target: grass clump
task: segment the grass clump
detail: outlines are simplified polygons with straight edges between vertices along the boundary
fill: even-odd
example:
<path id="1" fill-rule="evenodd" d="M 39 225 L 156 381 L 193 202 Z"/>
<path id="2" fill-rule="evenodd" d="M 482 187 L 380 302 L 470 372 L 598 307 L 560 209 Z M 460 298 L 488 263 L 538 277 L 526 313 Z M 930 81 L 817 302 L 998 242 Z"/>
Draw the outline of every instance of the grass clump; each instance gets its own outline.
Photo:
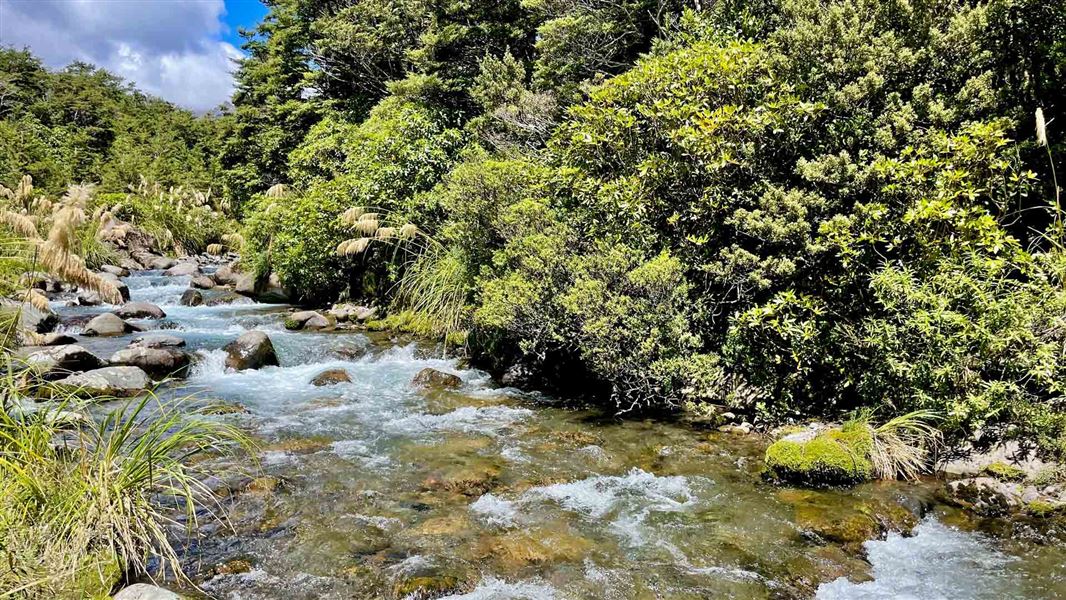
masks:
<path id="1" fill-rule="evenodd" d="M 190 536 L 203 518 L 221 518 L 215 498 L 192 463 L 199 456 L 229 452 L 246 443 L 245 437 L 232 427 L 202 418 L 182 416 L 174 405 L 159 403 L 148 396 L 68 431 L 44 411 L 27 414 L 0 410 L 0 563 L 0 588 L 8 595 L 21 598 L 106 598 L 123 573 L 183 576 L 179 555 L 172 541 L 178 531 Z M 59 404 L 66 409 L 77 409 L 71 399 Z"/>

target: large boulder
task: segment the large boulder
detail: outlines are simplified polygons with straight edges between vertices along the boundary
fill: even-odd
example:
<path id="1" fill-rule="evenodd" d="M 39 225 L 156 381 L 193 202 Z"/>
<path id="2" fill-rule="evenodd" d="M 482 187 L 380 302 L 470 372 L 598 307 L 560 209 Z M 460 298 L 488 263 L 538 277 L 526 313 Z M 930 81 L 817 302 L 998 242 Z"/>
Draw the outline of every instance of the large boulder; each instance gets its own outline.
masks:
<path id="1" fill-rule="evenodd" d="M 113 596 L 113 600 L 182 600 L 182 596 L 160 587 L 142 583 L 137 583 L 123 589 Z"/>
<path id="2" fill-rule="evenodd" d="M 100 277 L 109 281 L 117 288 L 123 301 L 130 301 L 130 291 L 128 285 L 117 276 L 112 273 L 102 272 L 98 274 Z"/>
<path id="3" fill-rule="evenodd" d="M 200 271 L 199 266 L 193 262 L 182 262 L 184 263 L 179 263 L 165 270 L 164 274 L 168 276 L 184 276 L 199 275 Z"/>
<path id="4" fill-rule="evenodd" d="M 226 345 L 223 350 L 227 352 L 225 363 L 226 367 L 236 370 L 257 369 L 264 366 L 278 366 L 279 364 L 273 345 L 268 336 L 260 331 L 250 331 L 243 334 L 235 340 Z"/>
<path id="5" fill-rule="evenodd" d="M 91 370 L 106 366 L 106 362 L 79 345 L 73 344 L 55 346 L 34 352 L 25 358 L 25 364 L 34 371 L 47 379 L 56 379 L 75 372 Z"/>
<path id="6" fill-rule="evenodd" d="M 91 319 L 83 328 L 82 335 L 89 336 L 116 336 L 134 332 L 139 332 L 144 330 L 142 328 L 127 322 L 117 315 L 112 313 L 103 313 Z"/>
<path id="7" fill-rule="evenodd" d="M 129 269 L 121 266 L 112 265 L 108 264 L 105 264 L 100 267 L 100 271 L 112 274 L 119 277 L 127 277 L 131 274 Z"/>
<path id="8" fill-rule="evenodd" d="M 158 347 L 154 348 L 140 346 L 119 350 L 111 356 L 110 361 L 113 365 L 131 366 L 138 367 L 147 373 L 151 377 L 158 380 L 170 377 L 183 377 L 187 375 L 191 362 L 190 354 L 172 347 Z"/>
<path id="9" fill-rule="evenodd" d="M 184 306 L 199 306 L 204 304 L 204 298 L 200 291 L 192 288 L 187 288 L 182 294 L 179 303 Z"/>
<path id="10" fill-rule="evenodd" d="M 253 274 L 240 274 L 234 283 L 234 291 L 237 293 L 245 296 L 254 297 L 256 293 L 256 280 Z"/>
<path id="11" fill-rule="evenodd" d="M 776 479 L 805 485 L 848 484 L 869 480 L 873 475 L 873 468 L 870 458 L 873 442 L 872 435 L 868 427 L 863 424 L 857 424 L 838 427 L 817 424 L 786 434 L 767 448 L 764 459 L 770 475 Z"/>
<path id="12" fill-rule="evenodd" d="M 315 386 L 324 386 L 333 385 L 341 383 L 349 383 L 352 381 L 347 371 L 341 368 L 335 368 L 326 370 L 318 374 L 311 380 L 311 384 Z"/>
<path id="13" fill-rule="evenodd" d="M 158 319 L 166 317 L 166 313 L 156 305 L 148 302 L 138 301 L 134 302 L 130 302 L 114 310 L 113 313 L 124 319 Z"/>
<path id="14" fill-rule="evenodd" d="M 117 366 L 98 369 L 70 376 L 57 382 L 57 386 L 74 394 L 84 397 L 131 397 L 141 394 L 149 388 L 150 380 L 148 376 L 142 369 L 132 366 Z"/>
<path id="15" fill-rule="evenodd" d="M 103 304 L 103 300 L 98 293 L 89 291 L 84 291 L 77 294 L 76 301 L 72 304 L 79 306 L 97 306 Z"/>
<path id="16" fill-rule="evenodd" d="M 25 330 L 41 334 L 48 333 L 54 330 L 59 323 L 59 316 L 50 311 L 43 311 L 27 303 L 22 303 L 18 301 L 5 298 L 0 298 L 0 306 L 9 309 L 20 309 L 19 316 L 21 327 Z"/>
<path id="17" fill-rule="evenodd" d="M 234 269 L 233 265 L 227 264 L 218 268 L 212 277 L 218 285 L 236 285 L 241 277 L 241 274 Z"/>
<path id="18" fill-rule="evenodd" d="M 303 329 L 316 330 L 328 328 L 332 325 L 331 321 L 320 313 L 316 311 L 300 311 L 292 313 L 285 321 L 284 326 L 290 330 L 299 330 Z"/>
<path id="19" fill-rule="evenodd" d="M 156 270 L 166 270 L 172 268 L 177 264 L 177 261 L 171 258 L 165 257 L 158 257 L 153 259 L 148 263 L 147 263 L 150 268 Z"/>
<path id="20" fill-rule="evenodd" d="M 139 336 L 134 338 L 129 345 L 129 347 L 154 348 L 174 348 L 183 347 L 187 344 L 185 340 L 176 336 L 165 334 L 147 334 L 149 335 Z"/>
<path id="21" fill-rule="evenodd" d="M 199 289 L 213 289 L 216 285 L 214 280 L 204 275 L 198 275 L 191 280 L 190 285 L 191 287 Z"/>
<path id="22" fill-rule="evenodd" d="M 416 386 L 427 388 L 457 388 L 462 385 L 462 380 L 458 376 L 431 368 L 424 368 L 416 374 L 411 383 Z"/>

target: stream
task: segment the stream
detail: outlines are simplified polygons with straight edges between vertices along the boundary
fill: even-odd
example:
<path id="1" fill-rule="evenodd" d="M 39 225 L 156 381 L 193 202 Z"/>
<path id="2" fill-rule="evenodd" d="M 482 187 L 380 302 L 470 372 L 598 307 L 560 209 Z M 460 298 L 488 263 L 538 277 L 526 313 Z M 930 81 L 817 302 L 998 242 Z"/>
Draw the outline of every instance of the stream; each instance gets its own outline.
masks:
<path id="1" fill-rule="evenodd" d="M 190 307 L 178 305 L 190 279 L 147 270 L 125 278 L 134 299 L 156 303 L 168 314 L 164 320 L 133 322 L 182 337 L 198 359 L 188 379 L 162 389 L 163 397 L 194 396 L 185 409 L 220 402 L 245 410 L 219 416 L 251 434 L 259 444 L 259 465 L 214 465 L 242 469 L 248 475 L 217 482 L 230 516 L 227 525 L 205 520 L 204 535 L 183 547 L 188 571 L 199 588 L 185 593 L 220 598 L 449 598 L 480 599 L 910 598 L 935 599 L 1066 598 L 1066 534 L 1060 525 L 978 519 L 937 502 L 935 481 L 870 483 L 847 490 L 810 490 L 770 485 L 760 475 L 765 441 L 661 420 L 618 419 L 589 408 L 575 408 L 563 400 L 498 386 L 488 375 L 442 355 L 434 345 L 380 333 L 286 331 L 283 322 L 289 307 L 251 303 Z M 251 328 L 269 334 L 282 366 L 239 372 L 226 371 L 222 346 Z M 459 389 L 426 391 L 411 385 L 412 377 L 426 366 L 456 374 L 463 382 Z M 103 357 L 127 345 L 131 336 L 79 339 L 80 344 Z M 329 367 L 346 369 L 353 382 L 317 388 L 309 380 Z M 105 307 L 58 307 L 66 318 L 104 312 Z"/>

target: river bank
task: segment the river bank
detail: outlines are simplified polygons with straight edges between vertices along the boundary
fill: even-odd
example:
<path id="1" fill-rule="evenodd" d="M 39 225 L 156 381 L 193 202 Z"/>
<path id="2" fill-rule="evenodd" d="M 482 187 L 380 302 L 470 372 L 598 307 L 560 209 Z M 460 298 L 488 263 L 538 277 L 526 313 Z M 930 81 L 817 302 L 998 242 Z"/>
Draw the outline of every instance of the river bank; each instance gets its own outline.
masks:
<path id="1" fill-rule="evenodd" d="M 766 438 L 700 429 L 684 423 L 652 419 L 617 419 L 593 409 L 495 384 L 486 374 L 442 355 L 437 346 L 382 332 L 329 332 L 291 329 L 291 308 L 241 299 L 232 304 L 181 306 L 181 299 L 195 275 L 169 275 L 150 269 L 124 277 L 132 299 L 157 303 L 166 317 L 130 320 L 131 324 L 181 338 L 195 358 L 187 379 L 166 384 L 159 392 L 164 399 L 194 395 L 188 409 L 225 406 L 218 418 L 237 424 L 260 442 L 259 467 L 221 463 L 210 466 L 223 475 L 213 484 L 224 499 L 232 528 L 210 523 L 184 546 L 185 566 L 200 589 L 179 589 L 183 594 L 225 598 L 440 597 L 491 598 L 803 598 L 856 598 L 938 593 L 953 598 L 1053 598 L 1066 590 L 1063 528 L 1044 519 L 987 519 L 942 503 L 939 481 L 865 483 L 854 488 L 814 490 L 771 485 L 762 476 Z M 223 346 L 252 329 L 267 333 L 281 364 L 238 372 L 226 369 Z M 82 337 L 85 318 L 111 309 L 68 305 L 57 299 L 61 333 L 74 336 L 89 352 L 108 357 L 138 336 Z M 458 388 L 424 388 L 411 382 L 426 367 L 459 376 Z M 322 371 L 342 369 L 351 381 L 325 387 L 310 383 Z M 226 291 L 203 290 L 208 298 Z"/>

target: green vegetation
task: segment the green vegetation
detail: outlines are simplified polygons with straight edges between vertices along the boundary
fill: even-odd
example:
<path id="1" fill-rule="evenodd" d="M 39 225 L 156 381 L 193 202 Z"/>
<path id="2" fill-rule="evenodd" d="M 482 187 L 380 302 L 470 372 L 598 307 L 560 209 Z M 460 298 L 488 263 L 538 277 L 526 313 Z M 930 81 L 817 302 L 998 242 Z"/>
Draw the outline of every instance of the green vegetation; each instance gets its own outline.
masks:
<path id="1" fill-rule="evenodd" d="M 857 482 L 870 479 L 873 475 L 873 466 L 869 458 L 873 447 L 873 436 L 868 428 L 858 423 L 848 423 L 841 427 L 811 433 L 803 432 L 793 434 L 775 442 L 767 449 L 765 460 L 771 476 L 782 480 L 832 484 Z"/>

